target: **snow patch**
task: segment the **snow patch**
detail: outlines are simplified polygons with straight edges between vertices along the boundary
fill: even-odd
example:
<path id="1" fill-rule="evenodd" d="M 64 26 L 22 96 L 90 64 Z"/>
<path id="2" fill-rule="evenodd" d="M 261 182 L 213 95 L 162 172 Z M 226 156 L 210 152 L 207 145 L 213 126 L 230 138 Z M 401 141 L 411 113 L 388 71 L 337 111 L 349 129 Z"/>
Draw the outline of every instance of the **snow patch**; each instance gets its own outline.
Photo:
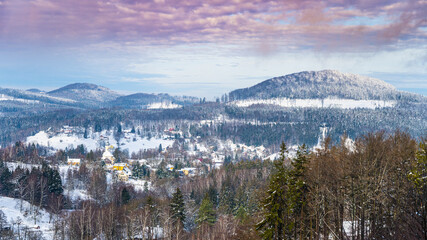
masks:
<path id="1" fill-rule="evenodd" d="M 14 97 L 3 94 L 0 94 L 0 101 L 15 101 L 24 103 L 29 104 L 33 104 L 40 103 L 40 101 L 36 100 L 31 100 L 19 98 L 14 98 Z"/>
<path id="2" fill-rule="evenodd" d="M 176 104 L 169 102 L 154 102 L 156 103 L 152 103 L 147 106 L 148 109 L 173 109 L 180 108 L 183 106 L 181 105 Z"/>
<path id="3" fill-rule="evenodd" d="M 161 143 L 163 148 L 171 146 L 174 142 L 174 140 L 167 139 L 153 138 L 148 139 L 146 138 L 142 138 L 136 134 L 127 133 L 117 142 L 113 132 L 104 130 L 103 132 L 93 134 L 90 138 L 85 138 L 80 134 L 61 133 L 57 134 L 49 134 L 45 131 L 41 131 L 33 136 L 28 137 L 26 142 L 32 144 L 32 143 L 47 147 L 53 148 L 55 150 L 65 150 L 66 148 L 71 149 L 83 144 L 88 151 L 92 150 L 101 149 L 106 145 L 112 145 L 120 147 L 121 150 L 127 150 L 131 153 L 144 149 L 149 149 L 158 148 Z"/>
<path id="4" fill-rule="evenodd" d="M 364 108 L 371 109 L 393 107 L 396 105 L 396 101 L 370 100 L 339 99 L 337 98 L 315 99 L 301 99 L 279 98 L 274 98 L 270 99 L 257 99 L 239 100 L 228 103 L 240 107 L 248 107 L 254 105 L 260 104 L 267 105 L 273 105 L 282 107 L 293 108 L 299 107 L 302 108 L 332 108 L 349 109 Z"/>

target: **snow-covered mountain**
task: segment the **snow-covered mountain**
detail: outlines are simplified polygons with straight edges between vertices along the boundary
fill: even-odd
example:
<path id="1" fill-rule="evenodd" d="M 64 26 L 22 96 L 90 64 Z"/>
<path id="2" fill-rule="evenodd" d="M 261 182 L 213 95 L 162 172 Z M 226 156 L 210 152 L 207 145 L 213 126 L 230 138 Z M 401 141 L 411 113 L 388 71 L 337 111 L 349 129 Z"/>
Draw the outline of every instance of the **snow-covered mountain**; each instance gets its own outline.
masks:
<path id="1" fill-rule="evenodd" d="M 324 99 L 328 98 L 333 99 L 375 100 L 398 100 L 404 98 L 416 98 L 415 94 L 411 94 L 398 91 L 391 85 L 381 80 L 359 75 L 344 73 L 332 70 L 325 70 L 321 71 L 306 71 L 269 79 L 249 88 L 245 88 L 232 91 L 229 95 L 230 100 L 263 99 L 281 98 L 294 99 Z"/>
<path id="2" fill-rule="evenodd" d="M 37 92 L 21 90 L 4 88 L 0 88 L 0 116 L 12 115 L 21 114 L 29 114 L 43 112 L 60 109 L 67 108 L 79 108 L 81 107 L 79 103 L 73 100 L 69 99 L 52 96 L 50 96 L 42 92 Z"/>
<path id="3" fill-rule="evenodd" d="M 70 99 L 79 102 L 83 103 L 88 105 L 99 106 L 104 103 L 114 100 L 121 95 L 109 89 L 108 88 L 88 83 L 74 83 L 58 89 L 51 91 L 47 93 L 48 95 L 58 97 Z"/>
<path id="4" fill-rule="evenodd" d="M 47 112 L 54 110 L 67 109 L 86 109 L 109 108 L 136 109 L 163 109 L 178 108 L 198 103 L 199 99 L 195 97 L 183 96 L 173 96 L 162 93 L 158 94 L 138 93 L 127 95 L 122 95 L 105 87 L 88 83 L 74 83 L 49 92 L 34 88 L 26 90 L 4 88 L 0 88 L 0 116 L 23 115 Z"/>

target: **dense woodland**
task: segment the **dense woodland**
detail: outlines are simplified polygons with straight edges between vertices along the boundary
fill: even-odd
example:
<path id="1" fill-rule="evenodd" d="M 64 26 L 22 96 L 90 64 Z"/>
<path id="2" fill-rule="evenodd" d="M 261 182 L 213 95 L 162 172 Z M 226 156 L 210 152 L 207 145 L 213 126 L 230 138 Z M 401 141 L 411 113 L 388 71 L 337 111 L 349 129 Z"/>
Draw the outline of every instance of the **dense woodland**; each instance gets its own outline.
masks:
<path id="1" fill-rule="evenodd" d="M 272 147 L 279 149 L 281 141 L 300 145 L 305 143 L 310 146 L 317 144 L 319 129 L 322 125 L 331 126 L 329 134 L 335 144 L 344 133 L 353 138 L 382 128 L 391 134 L 396 128 L 407 132 L 417 138 L 427 130 L 427 105 L 422 102 L 401 102 L 398 107 L 377 109 L 344 109 L 326 108 L 322 109 L 310 108 L 284 108 L 269 106 L 254 106 L 246 108 L 241 108 L 219 102 L 208 102 L 176 109 L 151 110 L 131 109 L 100 109 L 81 111 L 74 109 L 66 109 L 43 113 L 12 116 L 0 116 L 0 141 L 3 147 L 18 141 L 24 141 L 26 137 L 51 128 L 59 128 L 66 125 L 93 129 L 97 131 L 115 128 L 119 124 L 128 127 L 156 123 L 156 128 L 151 131 L 151 135 L 161 132 L 168 126 L 177 126 L 181 129 L 185 128 L 190 129 L 190 133 L 195 136 L 208 137 L 217 137 L 221 139 L 231 139 L 235 142 L 258 146 Z M 201 124 L 202 120 L 214 120 L 213 124 Z"/>
<path id="2" fill-rule="evenodd" d="M 37 211 L 44 208 L 51 213 L 57 239 L 156 239 L 156 235 L 168 239 L 340 239 L 427 239 L 427 138 L 414 139 L 407 133 L 398 131 L 392 134 L 383 132 L 369 133 L 355 140 L 354 145 L 345 140 L 335 144 L 328 137 L 322 148 L 312 152 L 302 145 L 294 158 L 289 156 L 283 143 L 281 149 L 282 157 L 275 161 L 239 161 L 227 164 L 220 169 L 195 177 L 181 177 L 176 174 L 148 174 L 141 169 L 141 177 L 152 180 L 155 187 L 139 192 L 122 182 L 115 182 L 111 185 L 107 184 L 105 171 L 96 160 L 101 153 L 87 153 L 83 149 L 76 149 L 46 157 L 39 157 L 40 147 L 20 143 L 1 149 L 0 193 L 5 196 L 23 199 L 34 205 L 29 214 L 37 218 Z M 65 161 L 65 155 L 81 155 L 90 161 L 67 175 L 76 180 L 66 183 L 84 185 L 93 200 L 82 201 L 77 204 L 71 202 L 63 193 L 63 184 L 55 165 Z M 41 166 L 28 169 L 10 169 L 6 165 L 17 161 Z M 3 237 L 12 236 L 4 233 Z"/>

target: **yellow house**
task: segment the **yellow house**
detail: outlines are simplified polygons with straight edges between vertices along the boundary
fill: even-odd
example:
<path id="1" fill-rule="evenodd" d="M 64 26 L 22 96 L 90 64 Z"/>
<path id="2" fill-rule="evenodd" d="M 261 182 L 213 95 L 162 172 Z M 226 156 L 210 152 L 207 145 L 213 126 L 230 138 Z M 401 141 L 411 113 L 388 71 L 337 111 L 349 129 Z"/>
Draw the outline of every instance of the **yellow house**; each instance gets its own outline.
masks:
<path id="1" fill-rule="evenodd" d="M 117 163 L 113 165 L 113 170 L 122 171 L 123 171 L 125 167 L 127 167 L 129 166 L 125 163 Z"/>
<path id="2" fill-rule="evenodd" d="M 184 168 L 178 171 L 182 173 L 186 176 L 193 175 L 195 174 L 196 168 Z"/>
<path id="3" fill-rule="evenodd" d="M 81 165 L 80 164 L 80 162 L 81 160 L 77 158 L 68 158 L 67 161 L 68 165 L 77 166 Z"/>

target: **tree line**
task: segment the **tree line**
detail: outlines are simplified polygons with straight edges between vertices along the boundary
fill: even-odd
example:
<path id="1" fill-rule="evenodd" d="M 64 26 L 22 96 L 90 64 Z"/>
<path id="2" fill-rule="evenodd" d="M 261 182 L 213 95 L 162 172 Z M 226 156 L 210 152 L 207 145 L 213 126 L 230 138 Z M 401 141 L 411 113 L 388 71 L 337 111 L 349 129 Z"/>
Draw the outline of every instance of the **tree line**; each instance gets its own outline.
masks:
<path id="1" fill-rule="evenodd" d="M 427 171 L 426 138 L 421 139 L 419 144 L 406 133 L 398 132 L 388 135 L 383 132 L 370 133 L 358 139 L 352 144 L 343 139 L 340 144 L 332 145 L 328 139 L 319 151 L 309 153 L 304 146 L 300 147 L 295 158 L 291 159 L 286 157 L 286 145 L 282 146 L 281 151 L 282 155 L 281 159 L 275 162 L 274 174 L 270 177 L 268 189 L 261 203 L 262 219 L 256 226 L 262 239 L 323 239 L 327 238 L 338 239 L 427 239 L 427 214 L 426 210 L 427 190 Z"/>

